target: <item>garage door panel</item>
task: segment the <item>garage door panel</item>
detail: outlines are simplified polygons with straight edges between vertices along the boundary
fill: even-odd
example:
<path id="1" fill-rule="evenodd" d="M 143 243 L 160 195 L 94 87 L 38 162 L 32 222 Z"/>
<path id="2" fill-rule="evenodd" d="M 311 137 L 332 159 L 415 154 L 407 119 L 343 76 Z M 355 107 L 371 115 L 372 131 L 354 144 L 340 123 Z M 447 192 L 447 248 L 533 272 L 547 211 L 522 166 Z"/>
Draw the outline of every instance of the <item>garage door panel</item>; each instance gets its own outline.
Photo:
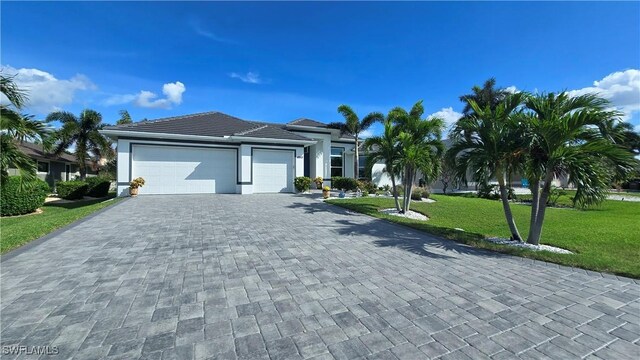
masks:
<path id="1" fill-rule="evenodd" d="M 258 193 L 293 192 L 293 155 L 292 151 L 286 150 L 254 150 L 253 157 L 253 192 Z"/>
<path id="2" fill-rule="evenodd" d="M 237 155 L 235 149 L 190 148 L 139 145 L 133 147 L 132 168 L 132 177 L 144 177 L 147 184 L 140 190 L 140 194 L 180 194 L 203 193 L 236 193 L 236 167 Z"/>

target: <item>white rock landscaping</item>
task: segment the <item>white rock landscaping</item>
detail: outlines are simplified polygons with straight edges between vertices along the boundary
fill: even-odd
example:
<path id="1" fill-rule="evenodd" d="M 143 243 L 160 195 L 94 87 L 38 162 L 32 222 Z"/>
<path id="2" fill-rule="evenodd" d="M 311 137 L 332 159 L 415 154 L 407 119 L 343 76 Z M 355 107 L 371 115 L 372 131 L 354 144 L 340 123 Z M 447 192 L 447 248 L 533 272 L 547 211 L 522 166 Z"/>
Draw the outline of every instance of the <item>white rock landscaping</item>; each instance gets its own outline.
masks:
<path id="1" fill-rule="evenodd" d="M 394 208 L 390 208 L 386 209 L 378 210 L 382 213 L 389 215 L 403 217 L 415 220 L 419 220 L 424 221 L 428 220 L 428 217 L 420 213 L 413 211 L 410 210 L 406 213 L 400 213 Z"/>
<path id="2" fill-rule="evenodd" d="M 496 244 L 505 245 L 522 248 L 535 251 L 547 251 L 555 253 L 564 254 L 574 254 L 570 251 L 565 249 L 547 245 L 534 245 L 518 241 L 508 239 L 493 237 L 491 238 L 486 238 L 485 240 Z"/>

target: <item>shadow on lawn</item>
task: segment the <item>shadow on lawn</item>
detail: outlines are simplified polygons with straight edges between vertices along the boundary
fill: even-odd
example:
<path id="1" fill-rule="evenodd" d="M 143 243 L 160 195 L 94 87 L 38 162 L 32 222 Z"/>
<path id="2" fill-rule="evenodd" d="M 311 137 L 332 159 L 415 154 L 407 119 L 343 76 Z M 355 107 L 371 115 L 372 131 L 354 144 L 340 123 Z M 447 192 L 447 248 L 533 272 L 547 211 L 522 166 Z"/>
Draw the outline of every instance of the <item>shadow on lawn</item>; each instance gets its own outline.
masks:
<path id="1" fill-rule="evenodd" d="M 46 203 L 43 207 L 53 207 L 69 209 L 74 209 L 88 206 L 103 202 L 115 198 L 112 196 L 108 196 L 110 197 L 92 199 L 88 200 L 81 200 L 70 202 L 62 202 L 54 201 Z"/>
<path id="2" fill-rule="evenodd" d="M 326 213 L 347 216 L 358 216 L 358 220 L 346 218 L 337 219 L 329 226 L 334 226 L 334 231 L 344 237 L 356 235 L 365 235 L 376 239 L 372 242 L 376 247 L 391 248 L 397 248 L 418 255 L 436 259 L 445 259 L 454 258 L 456 254 L 471 254 L 479 256 L 486 256 L 495 257 L 500 255 L 496 253 L 468 246 L 406 226 L 382 219 L 370 218 L 369 222 L 363 223 L 360 216 L 367 216 L 358 212 L 378 211 L 376 207 L 370 204 L 359 204 L 357 212 L 338 206 L 317 201 L 309 203 L 297 202 L 287 207 L 294 209 L 300 209 L 309 214 Z"/>

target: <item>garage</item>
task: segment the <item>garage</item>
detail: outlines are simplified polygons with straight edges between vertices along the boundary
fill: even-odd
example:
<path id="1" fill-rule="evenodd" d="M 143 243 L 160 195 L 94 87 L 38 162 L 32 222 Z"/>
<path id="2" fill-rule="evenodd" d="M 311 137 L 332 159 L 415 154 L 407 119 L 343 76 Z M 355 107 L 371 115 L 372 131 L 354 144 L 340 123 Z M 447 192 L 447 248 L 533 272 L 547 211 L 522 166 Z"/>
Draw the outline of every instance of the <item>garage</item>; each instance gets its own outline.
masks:
<path id="1" fill-rule="evenodd" d="M 253 189 L 253 193 L 266 193 L 293 192 L 293 188 L 294 168 L 293 164 L 294 158 L 294 151 L 290 150 L 279 150 L 253 149 L 253 163 L 252 167 Z"/>
<path id="2" fill-rule="evenodd" d="M 237 150 L 233 148 L 219 148 L 168 146 L 132 145 L 131 178 L 143 177 L 147 183 L 140 190 L 140 194 L 188 194 L 211 193 L 236 193 L 237 163 Z"/>

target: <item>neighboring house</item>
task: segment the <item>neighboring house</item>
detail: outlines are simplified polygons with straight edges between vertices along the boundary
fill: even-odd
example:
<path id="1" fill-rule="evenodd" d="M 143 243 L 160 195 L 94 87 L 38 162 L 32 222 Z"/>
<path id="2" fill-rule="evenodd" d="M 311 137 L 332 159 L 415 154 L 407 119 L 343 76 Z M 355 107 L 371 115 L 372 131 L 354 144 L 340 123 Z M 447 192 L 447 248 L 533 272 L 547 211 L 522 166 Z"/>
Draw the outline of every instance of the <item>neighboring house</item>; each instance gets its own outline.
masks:
<path id="1" fill-rule="evenodd" d="M 27 142 L 17 143 L 21 151 L 34 160 L 37 164 L 37 176 L 48 183 L 53 189 L 56 181 L 66 181 L 71 180 L 80 175 L 75 156 L 66 152 L 59 155 L 53 155 L 45 151 L 42 145 Z M 10 167 L 8 171 L 10 175 L 19 175 L 18 170 Z M 88 164 L 88 174 L 96 174 Z"/>
<path id="2" fill-rule="evenodd" d="M 244 120 L 218 112 L 208 112 L 115 126 L 105 127 L 101 133 L 117 141 L 117 183 L 119 195 L 127 195 L 130 180 L 139 177 L 145 178 L 146 184 L 140 190 L 140 194 L 236 193 L 244 194 L 284 192 L 294 192 L 293 179 L 299 176 L 322 177 L 325 185 L 330 185 L 332 176 L 353 177 L 353 138 L 341 135 L 339 130 L 328 128 L 326 124 L 308 119 L 298 119 L 286 124 L 278 124 Z"/>

